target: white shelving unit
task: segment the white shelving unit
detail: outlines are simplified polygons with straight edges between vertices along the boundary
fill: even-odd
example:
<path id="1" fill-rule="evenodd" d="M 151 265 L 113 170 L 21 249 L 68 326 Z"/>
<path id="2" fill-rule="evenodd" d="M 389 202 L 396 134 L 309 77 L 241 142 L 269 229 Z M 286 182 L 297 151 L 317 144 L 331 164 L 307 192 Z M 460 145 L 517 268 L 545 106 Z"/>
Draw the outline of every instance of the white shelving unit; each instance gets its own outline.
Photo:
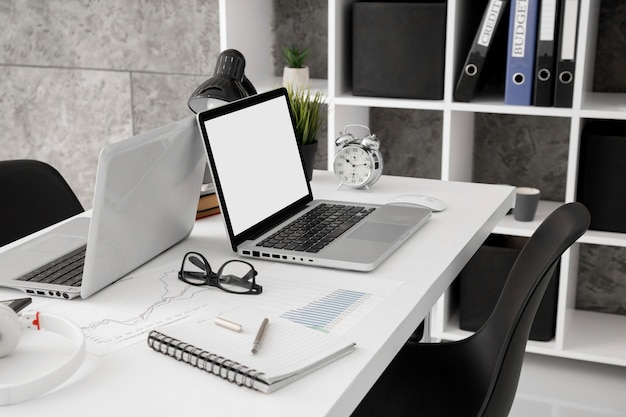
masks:
<path id="1" fill-rule="evenodd" d="M 328 121 L 328 168 L 331 169 L 336 133 L 349 123 L 369 124 L 370 108 L 385 108 L 441 111 L 442 115 L 442 143 L 441 180 L 472 181 L 474 115 L 478 113 L 507 114 L 541 117 L 565 118 L 570 120 L 568 165 L 565 192 L 565 202 L 575 201 L 580 138 L 585 122 L 591 119 L 605 119 L 626 120 L 626 94 L 596 93 L 592 91 L 596 39 L 600 0 L 582 0 L 578 36 L 576 74 L 572 109 L 504 105 L 503 100 L 480 97 L 470 103 L 456 103 L 452 97 L 456 77 L 465 58 L 464 53 L 457 46 L 468 32 L 463 23 L 469 9 L 474 6 L 472 0 L 447 0 L 447 31 L 443 100 L 411 100 L 353 96 L 351 90 L 350 59 L 350 16 L 354 0 L 328 0 L 328 80 L 315 80 L 315 88 L 326 88 L 332 109 Z M 575 302 L 580 243 L 587 244 L 626 247 L 626 234 L 589 231 L 563 256 L 558 297 L 556 337 L 550 342 L 529 342 L 528 350 L 537 353 L 617 365 L 626 366 L 626 317 L 585 311 L 575 309 Z M 271 22 L 272 14 L 272 0 L 220 0 L 221 49 L 236 48 L 242 51 L 248 61 L 247 74 L 261 90 L 280 85 L 280 78 L 273 75 Z M 470 334 L 459 329 L 457 307 L 446 293 L 434 308 L 432 328 L 434 338 L 459 339 Z M 536 221 L 522 224 L 507 217 L 493 232 L 515 236 L 530 236 L 537 226 L 559 203 L 541 202 Z"/>

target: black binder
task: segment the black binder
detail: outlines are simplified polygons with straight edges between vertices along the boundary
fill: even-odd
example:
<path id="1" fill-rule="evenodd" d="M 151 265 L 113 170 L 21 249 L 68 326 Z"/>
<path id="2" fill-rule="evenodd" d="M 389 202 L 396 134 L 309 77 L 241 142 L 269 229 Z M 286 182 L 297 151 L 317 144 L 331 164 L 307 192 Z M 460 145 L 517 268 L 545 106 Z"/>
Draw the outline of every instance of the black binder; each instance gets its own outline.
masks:
<path id="1" fill-rule="evenodd" d="M 578 24 L 578 17 L 580 13 L 580 0 L 564 0 L 560 13 L 559 33 L 559 42 L 557 60 L 557 76 L 555 80 L 555 94 L 554 103 L 556 107 L 572 107 L 573 91 L 575 74 L 576 52 Z"/>
<path id="2" fill-rule="evenodd" d="M 478 29 L 476 33 L 457 83 L 454 93 L 454 100 L 461 102 L 468 102 L 472 100 L 476 91 L 479 79 L 487 60 L 487 56 L 494 41 L 495 34 L 502 20 L 503 15 L 507 15 L 507 6 L 510 0 L 489 0 Z"/>
<path id="3" fill-rule="evenodd" d="M 556 67 L 555 53 L 556 49 L 556 37 L 558 33 L 559 13 L 562 0 L 542 0 L 539 19 L 539 27 L 537 40 L 536 57 L 536 61 L 534 76 L 534 87 L 533 104 L 536 106 L 552 106 L 553 102 Z"/>

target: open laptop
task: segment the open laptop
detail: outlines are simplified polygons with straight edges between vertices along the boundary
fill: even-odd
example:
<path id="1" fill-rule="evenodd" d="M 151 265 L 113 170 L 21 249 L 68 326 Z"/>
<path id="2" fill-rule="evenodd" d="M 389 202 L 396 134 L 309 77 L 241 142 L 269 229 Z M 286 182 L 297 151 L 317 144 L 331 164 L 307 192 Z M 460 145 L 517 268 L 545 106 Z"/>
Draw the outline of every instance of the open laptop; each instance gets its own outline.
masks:
<path id="1" fill-rule="evenodd" d="M 188 236 L 194 224 L 206 158 L 195 117 L 191 116 L 148 132 L 104 147 L 99 156 L 91 217 L 76 217 L 63 222 L 26 242 L 0 253 L 1 274 L 0 286 L 19 289 L 29 294 L 68 299 L 78 297 L 87 298 Z M 77 254 L 84 250 L 84 266 L 81 283 L 73 284 L 74 278 L 62 284 L 54 284 L 23 280 L 34 269 L 46 269 L 48 263 L 74 250 Z M 62 271 L 66 278 L 71 271 Z"/>
<path id="2" fill-rule="evenodd" d="M 362 271 L 373 270 L 403 242 L 423 225 L 431 217 L 431 210 L 417 206 L 356 204 L 352 203 L 314 200 L 296 139 L 292 114 L 286 89 L 281 88 L 256 95 L 198 114 L 197 118 L 204 140 L 223 218 L 233 250 L 243 256 L 310 265 Z M 276 232 L 298 217 L 329 208 L 333 210 L 347 205 L 360 207 L 348 224 L 340 226 L 319 242 L 307 247 L 309 243 L 295 246 L 282 240 L 276 245 Z M 305 232 L 321 224 L 328 225 L 326 220 L 314 220 L 312 225 L 304 226 Z M 336 218 L 337 214 L 326 216 Z"/>

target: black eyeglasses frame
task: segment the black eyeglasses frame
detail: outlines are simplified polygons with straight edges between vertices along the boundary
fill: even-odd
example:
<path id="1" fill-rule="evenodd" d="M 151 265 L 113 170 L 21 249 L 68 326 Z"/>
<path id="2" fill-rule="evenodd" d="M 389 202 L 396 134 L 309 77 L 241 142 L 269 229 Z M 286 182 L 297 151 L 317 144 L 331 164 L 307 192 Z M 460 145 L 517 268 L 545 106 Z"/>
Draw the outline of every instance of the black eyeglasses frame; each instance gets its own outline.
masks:
<path id="1" fill-rule="evenodd" d="M 201 254 L 191 250 L 184 255 L 178 275 L 179 280 L 194 286 L 201 286 L 205 285 L 218 288 L 229 293 L 245 295 L 257 295 L 262 293 L 262 286 L 256 283 L 255 277 L 258 273 L 252 264 L 246 261 L 235 259 L 228 260 L 219 268 L 217 272 L 213 272 L 210 264 L 206 258 Z M 220 281 L 220 277 L 223 277 L 222 272 L 227 265 L 234 262 L 241 263 L 247 265 L 251 270 L 243 277 L 230 277 L 246 281 L 251 281 L 248 291 L 234 291 L 224 287 Z M 205 272 L 193 272 L 184 270 L 185 264 L 187 259 L 196 266 Z"/>

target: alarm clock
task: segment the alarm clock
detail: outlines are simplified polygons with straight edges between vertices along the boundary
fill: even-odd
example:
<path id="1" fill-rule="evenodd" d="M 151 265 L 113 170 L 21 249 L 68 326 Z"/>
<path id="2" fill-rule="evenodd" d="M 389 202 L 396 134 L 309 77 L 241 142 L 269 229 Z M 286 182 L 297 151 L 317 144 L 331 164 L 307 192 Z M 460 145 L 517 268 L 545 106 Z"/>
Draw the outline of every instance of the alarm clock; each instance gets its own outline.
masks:
<path id="1" fill-rule="evenodd" d="M 340 182 L 339 188 L 343 185 L 355 188 L 368 188 L 374 184 L 381 176 L 383 167 L 383 159 L 380 150 L 380 142 L 376 135 L 371 133 L 367 126 L 351 124 L 346 126 L 339 134 L 335 142 L 339 149 L 336 154 L 333 165 L 334 172 Z M 357 137 L 347 130 L 355 127 L 364 128 L 368 133 L 362 137 Z"/>

